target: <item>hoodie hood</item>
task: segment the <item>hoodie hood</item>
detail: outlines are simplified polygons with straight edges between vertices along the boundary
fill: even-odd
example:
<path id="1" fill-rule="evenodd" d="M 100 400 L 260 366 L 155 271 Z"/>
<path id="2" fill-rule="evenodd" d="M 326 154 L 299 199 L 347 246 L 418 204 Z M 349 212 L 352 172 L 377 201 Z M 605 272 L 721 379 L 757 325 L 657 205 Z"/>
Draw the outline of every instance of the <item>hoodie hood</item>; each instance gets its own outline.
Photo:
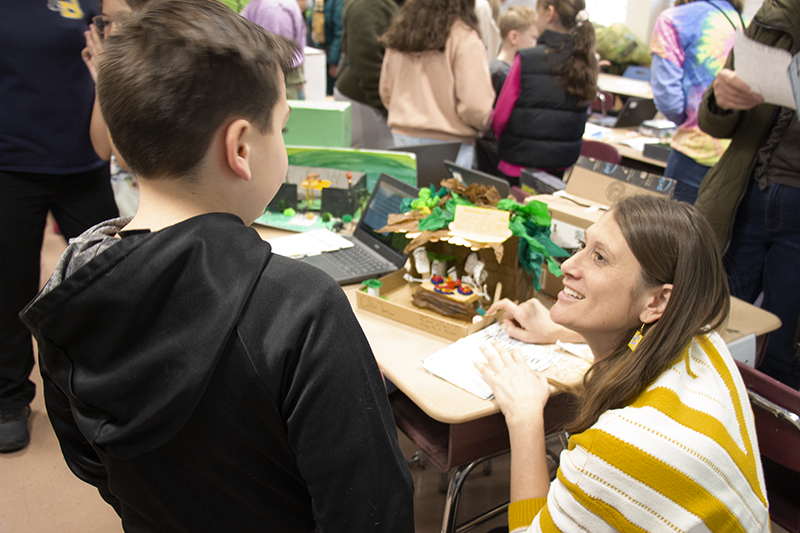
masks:
<path id="1" fill-rule="evenodd" d="M 795 0 L 773 0 L 770 2 L 765 2 L 754 17 L 754 21 L 768 28 L 775 29 L 788 33 L 791 37 L 793 41 L 793 49 L 789 51 L 795 54 L 800 46 L 800 3 Z"/>
<path id="2" fill-rule="evenodd" d="M 271 255 L 270 246 L 232 214 L 206 214 L 153 233 L 137 232 L 120 239 L 116 235 L 129 220 L 117 219 L 99 224 L 71 241 L 45 287 L 20 315 L 38 341 L 41 368 L 69 398 L 73 415 L 83 435 L 99 450 L 126 460 L 156 448 L 177 434 L 192 414 Z"/>

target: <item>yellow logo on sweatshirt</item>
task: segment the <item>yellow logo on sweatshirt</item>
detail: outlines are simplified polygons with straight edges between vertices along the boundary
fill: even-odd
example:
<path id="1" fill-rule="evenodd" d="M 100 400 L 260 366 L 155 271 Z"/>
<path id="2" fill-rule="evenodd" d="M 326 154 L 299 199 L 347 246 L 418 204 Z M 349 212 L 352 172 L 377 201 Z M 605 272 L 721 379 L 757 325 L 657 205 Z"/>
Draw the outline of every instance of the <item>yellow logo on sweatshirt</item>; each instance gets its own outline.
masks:
<path id="1" fill-rule="evenodd" d="M 53 11 L 60 13 L 62 17 L 70 19 L 81 19 L 84 17 L 84 13 L 80 5 L 80 0 L 48 0 L 48 7 Z"/>

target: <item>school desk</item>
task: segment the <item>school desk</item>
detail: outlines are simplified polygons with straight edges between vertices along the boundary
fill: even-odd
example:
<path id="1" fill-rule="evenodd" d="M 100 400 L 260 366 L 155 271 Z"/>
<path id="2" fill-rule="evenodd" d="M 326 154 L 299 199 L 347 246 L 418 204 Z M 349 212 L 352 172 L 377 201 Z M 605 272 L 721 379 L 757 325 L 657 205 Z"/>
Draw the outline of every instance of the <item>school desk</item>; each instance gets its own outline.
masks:
<path id="1" fill-rule="evenodd" d="M 608 143 L 618 149 L 622 157 L 650 165 L 659 168 L 653 169 L 654 173 L 663 174 L 663 171 L 666 167 L 666 161 L 645 156 L 642 151 L 622 143 L 622 141 L 643 137 L 636 129 L 624 128 L 610 128 L 608 136 L 602 138 L 586 135 L 584 138 Z M 630 164 L 623 160 L 623 165 L 630 166 Z"/>
<path id="2" fill-rule="evenodd" d="M 441 472 L 454 470 L 447 493 L 442 529 L 443 533 L 464 531 L 505 511 L 507 502 L 459 526 L 455 522 L 461 488 L 468 474 L 481 462 L 508 450 L 509 444 L 506 426 L 496 402 L 481 399 L 427 372 L 422 366 L 422 360 L 450 343 L 444 339 L 359 308 L 356 304 L 356 292 L 361 285 L 350 285 L 343 288 L 384 374 L 399 389 L 389 396 L 397 425 Z M 732 299 L 731 316 L 722 335 L 727 343 L 753 333 L 761 337 L 780 326 L 780 322 L 774 315 L 737 299 Z M 562 426 L 571 413 L 569 395 L 552 394 L 545 410 L 545 425 L 548 432 Z M 574 356 L 566 356 L 544 373 L 559 381 L 568 383 L 580 378 L 580 373 L 587 365 Z M 253 225 L 264 239 L 290 234 L 285 231 Z"/>
<path id="3" fill-rule="evenodd" d="M 614 75 L 606 73 L 600 73 L 598 76 L 597 85 L 599 90 L 625 96 L 631 96 L 648 99 L 653 99 L 654 97 L 649 81 L 641 80 Z"/>

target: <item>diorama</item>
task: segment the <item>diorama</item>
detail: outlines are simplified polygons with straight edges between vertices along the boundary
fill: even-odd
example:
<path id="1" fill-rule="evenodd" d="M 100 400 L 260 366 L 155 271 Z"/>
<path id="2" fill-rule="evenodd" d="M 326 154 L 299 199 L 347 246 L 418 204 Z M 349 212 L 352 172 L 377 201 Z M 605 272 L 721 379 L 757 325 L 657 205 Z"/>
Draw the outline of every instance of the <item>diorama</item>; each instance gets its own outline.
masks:
<path id="1" fill-rule="evenodd" d="M 539 280 L 543 268 L 547 268 L 555 275 L 562 274 L 555 259 L 569 254 L 550 240 L 550 218 L 547 205 L 534 200 L 523 206 L 511 198 L 501 198 L 495 189 L 475 184 L 466 186 L 454 179 L 442 181 L 440 189 L 422 189 L 417 199 L 404 202 L 399 213 L 390 214 L 387 225 L 379 231 L 403 234 L 408 241 L 405 251 L 410 254 L 407 268 L 377 280 L 369 280 L 357 295 L 358 306 L 453 340 L 474 332 L 492 323 L 495 317 L 486 316 L 486 311 L 494 301 L 504 297 L 520 301 L 530 298 L 539 288 Z"/>
<path id="2" fill-rule="evenodd" d="M 412 155 L 398 152 L 336 148 L 287 146 L 288 170 L 280 189 L 268 206 L 266 211 L 256 222 L 263 225 L 299 232 L 322 228 L 335 229 L 357 218 L 373 187 L 381 173 L 386 173 L 411 185 L 416 185 L 416 163 Z"/>

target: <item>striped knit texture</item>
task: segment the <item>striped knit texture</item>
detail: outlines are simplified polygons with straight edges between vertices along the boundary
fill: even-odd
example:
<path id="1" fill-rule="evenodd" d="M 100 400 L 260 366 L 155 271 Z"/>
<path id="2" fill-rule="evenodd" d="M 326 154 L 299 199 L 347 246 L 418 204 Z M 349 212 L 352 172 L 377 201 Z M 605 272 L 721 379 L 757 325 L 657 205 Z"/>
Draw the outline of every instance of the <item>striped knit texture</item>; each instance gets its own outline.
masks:
<path id="1" fill-rule="evenodd" d="M 528 531 L 649 532 L 770 532 L 768 507 L 753 417 L 745 387 L 722 339 L 714 332 L 695 338 L 686 352 L 628 407 L 605 412 L 593 427 L 570 438 L 569 448 L 563 452 L 557 478 L 551 486 L 545 507 L 535 517 Z M 513 522 L 519 524 L 520 516 L 515 516 Z"/>

